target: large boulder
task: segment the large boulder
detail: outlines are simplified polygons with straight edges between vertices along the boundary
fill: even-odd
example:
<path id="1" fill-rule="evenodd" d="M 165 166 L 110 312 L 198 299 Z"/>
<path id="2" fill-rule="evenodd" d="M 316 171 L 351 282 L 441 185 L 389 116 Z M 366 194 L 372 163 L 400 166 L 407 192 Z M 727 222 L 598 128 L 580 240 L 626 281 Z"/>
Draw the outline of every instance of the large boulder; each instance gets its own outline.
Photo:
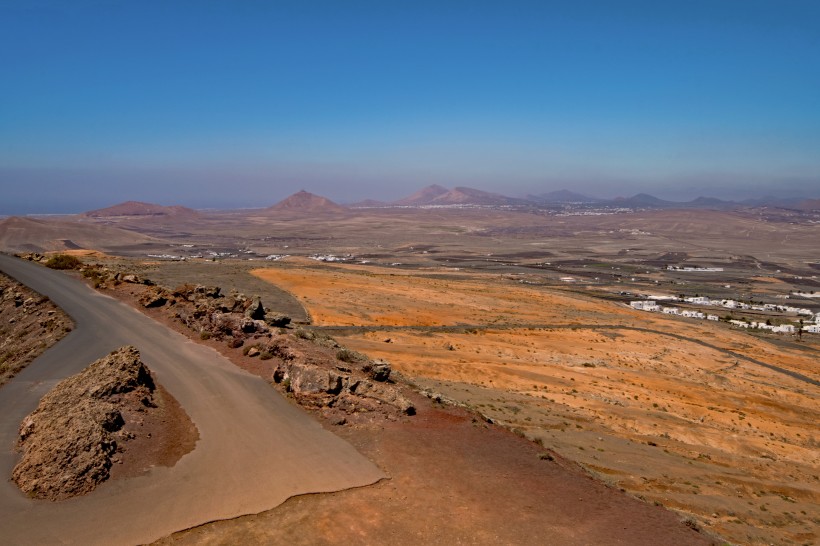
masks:
<path id="1" fill-rule="evenodd" d="M 385 382 L 389 380 L 392 369 L 389 363 L 383 360 L 377 360 L 371 363 L 370 363 L 364 367 L 364 371 L 374 380 L 380 382 Z"/>
<path id="2" fill-rule="evenodd" d="M 326 394 L 338 394 L 343 388 L 343 377 L 338 373 L 310 364 L 286 363 L 274 370 L 273 378 L 277 382 L 285 382 L 289 383 L 288 390 L 297 395 Z"/>
<path id="3" fill-rule="evenodd" d="M 260 298 L 256 297 L 245 311 L 245 316 L 252 319 L 257 320 L 265 320 L 265 310 Z"/>
<path id="4" fill-rule="evenodd" d="M 350 391 L 359 396 L 370 398 L 397 408 L 404 414 L 411 415 L 415 415 L 415 408 L 412 403 L 403 396 L 396 387 L 380 383 L 374 383 L 368 380 L 364 380 L 350 385 Z"/>
<path id="5" fill-rule="evenodd" d="M 274 314 L 272 315 L 266 315 L 265 321 L 269 326 L 283 328 L 290 324 L 292 320 L 289 316 L 282 314 Z"/>
<path id="6" fill-rule="evenodd" d="M 19 447 L 23 453 L 20 461 L 13 470 L 12 479 L 30 497 L 57 500 L 87 493 L 108 478 L 113 456 L 117 450 L 119 441 L 124 441 L 116 433 L 125 425 L 120 407 L 125 400 L 146 407 L 152 407 L 155 384 L 149 371 L 140 360 L 139 352 L 134 347 L 126 346 L 95 362 L 82 372 L 59 383 L 43 398 L 35 411 L 25 418 L 20 428 Z"/>
<path id="7" fill-rule="evenodd" d="M 140 304 L 147 308 L 152 308 L 161 307 L 168 303 L 169 294 L 164 290 L 160 288 L 155 288 L 145 292 L 139 299 Z"/>

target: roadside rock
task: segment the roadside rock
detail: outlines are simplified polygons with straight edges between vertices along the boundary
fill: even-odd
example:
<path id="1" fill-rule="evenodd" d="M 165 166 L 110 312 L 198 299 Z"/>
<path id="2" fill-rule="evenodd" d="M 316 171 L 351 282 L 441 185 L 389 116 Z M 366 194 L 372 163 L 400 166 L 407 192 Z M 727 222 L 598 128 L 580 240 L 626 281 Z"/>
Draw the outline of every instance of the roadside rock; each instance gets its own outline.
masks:
<path id="1" fill-rule="evenodd" d="M 147 308 L 161 307 L 168 303 L 170 294 L 169 294 L 164 290 L 160 288 L 155 288 L 144 293 L 139 300 L 140 304 Z"/>
<path id="2" fill-rule="evenodd" d="M 40 263 L 44 263 L 48 260 L 48 256 L 43 255 L 39 253 L 33 252 L 32 253 L 16 254 L 19 258 Z"/>
<path id="3" fill-rule="evenodd" d="M 109 477 L 112 459 L 131 435 L 123 429 L 125 422 L 123 414 L 136 411 L 143 412 L 154 407 L 153 395 L 156 387 L 150 372 L 140 360 L 139 352 L 133 347 L 126 346 L 95 362 L 82 372 L 60 382 L 43 398 L 35 411 L 25 418 L 20 428 L 19 448 L 23 453 L 22 458 L 13 471 L 12 478 L 22 491 L 34 498 L 58 500 L 88 493 Z"/>
<path id="4" fill-rule="evenodd" d="M 245 311 L 245 316 L 252 319 L 257 320 L 264 320 L 266 312 L 260 298 L 256 297 L 253 301 L 249 307 Z"/>
<path id="5" fill-rule="evenodd" d="M 0 273 L 0 386 L 6 382 L 46 349 L 72 330 L 72 321 L 46 297 L 40 295 Z"/>
<path id="6" fill-rule="evenodd" d="M 289 325 L 292 320 L 289 316 L 281 314 L 275 314 L 267 316 L 266 314 L 265 321 L 269 326 L 283 328 Z"/>
<path id="7" fill-rule="evenodd" d="M 383 360 L 377 360 L 365 367 L 365 370 L 372 379 L 379 382 L 384 382 L 389 380 L 392 369 L 389 363 Z"/>
<path id="8" fill-rule="evenodd" d="M 416 409 L 401 393 L 399 387 L 389 382 L 391 368 L 388 362 L 380 361 L 359 363 L 355 360 L 349 366 L 340 364 L 331 346 L 316 339 L 307 340 L 291 335 L 278 335 L 263 349 L 280 360 L 270 375 L 273 382 L 282 386 L 301 404 L 310 407 L 334 409 L 347 414 L 372 412 L 413 415 Z"/>

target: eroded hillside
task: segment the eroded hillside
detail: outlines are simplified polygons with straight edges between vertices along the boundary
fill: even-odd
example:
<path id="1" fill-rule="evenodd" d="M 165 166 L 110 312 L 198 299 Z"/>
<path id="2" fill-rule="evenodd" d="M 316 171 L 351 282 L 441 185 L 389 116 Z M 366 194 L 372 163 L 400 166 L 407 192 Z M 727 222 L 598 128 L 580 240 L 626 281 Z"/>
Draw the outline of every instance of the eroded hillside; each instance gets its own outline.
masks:
<path id="1" fill-rule="evenodd" d="M 0 273 L 0 387 L 40 354 L 72 330 L 72 321 L 47 298 L 42 296 Z"/>

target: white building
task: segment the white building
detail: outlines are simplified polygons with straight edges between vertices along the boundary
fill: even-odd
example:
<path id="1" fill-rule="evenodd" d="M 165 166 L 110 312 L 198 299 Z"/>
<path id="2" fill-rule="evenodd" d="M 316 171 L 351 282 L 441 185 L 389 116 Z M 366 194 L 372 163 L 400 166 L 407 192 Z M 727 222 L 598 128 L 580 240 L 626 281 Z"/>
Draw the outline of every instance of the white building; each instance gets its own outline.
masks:
<path id="1" fill-rule="evenodd" d="M 702 305 L 712 305 L 710 298 L 703 296 L 699 296 L 697 297 L 691 297 L 685 298 L 686 301 L 692 303 Z"/>
<path id="2" fill-rule="evenodd" d="M 629 304 L 633 309 L 647 311 L 652 312 L 656 312 L 660 310 L 660 308 L 654 300 L 648 300 L 644 301 L 633 301 Z"/>

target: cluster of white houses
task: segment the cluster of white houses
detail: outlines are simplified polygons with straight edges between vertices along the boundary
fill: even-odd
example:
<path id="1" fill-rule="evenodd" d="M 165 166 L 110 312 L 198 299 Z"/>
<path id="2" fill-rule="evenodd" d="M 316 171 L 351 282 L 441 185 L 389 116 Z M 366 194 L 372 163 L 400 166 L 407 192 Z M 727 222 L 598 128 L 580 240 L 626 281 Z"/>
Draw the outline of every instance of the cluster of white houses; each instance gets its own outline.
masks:
<path id="1" fill-rule="evenodd" d="M 633 301 L 629 304 L 633 309 L 651 312 L 657 312 L 691 318 L 719 321 L 720 317 L 715 314 L 708 314 L 692 309 L 681 309 L 677 307 L 660 306 L 656 300 L 660 299 L 668 301 L 683 301 L 697 305 L 712 305 L 732 309 L 796 313 L 799 316 L 805 316 L 809 317 L 801 329 L 805 332 L 814 333 L 820 333 L 820 313 L 814 314 L 811 310 L 772 304 L 754 305 L 732 300 L 711 300 L 707 297 L 693 297 L 679 298 L 672 296 L 660 296 L 653 299 Z M 792 324 L 785 324 L 775 325 L 765 322 L 752 322 L 730 319 L 729 323 L 742 328 L 752 328 L 768 330 L 774 333 L 794 334 L 799 326 Z"/>

